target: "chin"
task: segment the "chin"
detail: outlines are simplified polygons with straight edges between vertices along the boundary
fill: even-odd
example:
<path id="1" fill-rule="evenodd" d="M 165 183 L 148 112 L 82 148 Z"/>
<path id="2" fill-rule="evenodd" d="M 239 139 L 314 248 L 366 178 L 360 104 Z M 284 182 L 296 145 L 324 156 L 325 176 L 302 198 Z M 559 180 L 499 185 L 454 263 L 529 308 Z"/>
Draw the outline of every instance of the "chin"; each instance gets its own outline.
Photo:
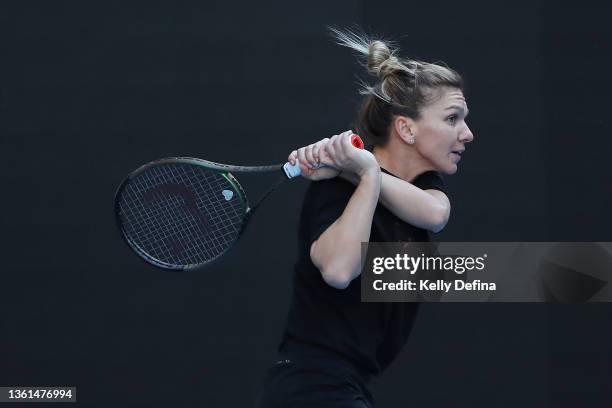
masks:
<path id="1" fill-rule="evenodd" d="M 437 170 L 439 172 L 446 175 L 452 175 L 456 173 L 458 169 L 458 167 L 456 163 L 448 163 L 443 166 L 439 166 Z"/>

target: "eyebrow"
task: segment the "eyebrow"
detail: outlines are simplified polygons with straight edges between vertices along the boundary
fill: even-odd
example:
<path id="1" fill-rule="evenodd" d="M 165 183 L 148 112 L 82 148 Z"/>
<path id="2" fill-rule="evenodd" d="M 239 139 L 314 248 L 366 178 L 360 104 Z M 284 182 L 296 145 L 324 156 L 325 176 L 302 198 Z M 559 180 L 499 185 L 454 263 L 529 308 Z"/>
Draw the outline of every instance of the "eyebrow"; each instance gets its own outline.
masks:
<path id="1" fill-rule="evenodd" d="M 469 109 L 465 108 L 465 111 L 464 108 L 462 106 L 458 105 L 452 105 L 448 107 L 447 106 L 446 110 L 454 109 L 458 109 L 459 110 L 464 111 L 466 116 L 469 114 Z"/>

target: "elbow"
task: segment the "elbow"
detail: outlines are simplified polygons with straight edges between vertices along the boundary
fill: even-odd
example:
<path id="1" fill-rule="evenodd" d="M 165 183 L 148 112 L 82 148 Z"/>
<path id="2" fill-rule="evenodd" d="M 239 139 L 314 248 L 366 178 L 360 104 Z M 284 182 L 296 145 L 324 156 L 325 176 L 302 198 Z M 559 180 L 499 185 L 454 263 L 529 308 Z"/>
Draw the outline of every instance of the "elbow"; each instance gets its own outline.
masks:
<path id="1" fill-rule="evenodd" d="M 336 257 L 326 260 L 317 252 L 317 245 L 318 241 L 315 241 L 312 245 L 310 251 L 311 262 L 318 268 L 325 283 L 334 288 L 342 290 L 347 288 L 352 280 L 353 279 L 351 274 L 346 272 L 352 270 L 349 266 L 344 264 L 344 262 Z"/>
<path id="2" fill-rule="evenodd" d="M 444 229 L 449 219 L 450 212 L 450 208 L 443 206 L 445 207 L 441 207 L 436 211 L 435 211 L 431 221 L 431 225 L 429 230 L 434 233 L 438 233 Z"/>
<path id="3" fill-rule="evenodd" d="M 439 222 L 434 222 L 429 229 L 432 232 L 436 234 L 442 231 L 446 225 L 446 221 L 442 222 L 443 221 L 437 221 Z"/>
<path id="4" fill-rule="evenodd" d="M 343 269 L 331 268 L 321 268 L 320 271 L 324 281 L 330 286 L 336 289 L 342 290 L 346 289 L 349 285 L 352 279 L 346 274 L 341 272 Z"/>

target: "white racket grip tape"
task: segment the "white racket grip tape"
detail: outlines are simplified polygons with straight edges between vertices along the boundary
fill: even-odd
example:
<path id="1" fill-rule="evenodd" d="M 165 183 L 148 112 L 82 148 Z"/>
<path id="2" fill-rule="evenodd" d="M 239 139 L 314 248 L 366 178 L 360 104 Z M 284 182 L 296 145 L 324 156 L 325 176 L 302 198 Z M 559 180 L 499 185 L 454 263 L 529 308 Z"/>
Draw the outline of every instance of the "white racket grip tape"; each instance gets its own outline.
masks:
<path id="1" fill-rule="evenodd" d="M 283 169 L 285 173 L 286 177 L 290 179 L 301 175 L 301 170 L 299 164 L 299 163 L 296 159 L 296 163 L 293 165 L 289 162 L 288 162 L 283 165 Z"/>
<path id="2" fill-rule="evenodd" d="M 295 165 L 291 165 L 291 164 L 292 163 L 288 162 L 283 165 L 283 169 L 285 173 L 285 174 L 289 179 L 300 176 L 301 175 L 301 171 L 298 160 L 297 159 Z M 323 167 L 320 165 L 315 168 Z"/>

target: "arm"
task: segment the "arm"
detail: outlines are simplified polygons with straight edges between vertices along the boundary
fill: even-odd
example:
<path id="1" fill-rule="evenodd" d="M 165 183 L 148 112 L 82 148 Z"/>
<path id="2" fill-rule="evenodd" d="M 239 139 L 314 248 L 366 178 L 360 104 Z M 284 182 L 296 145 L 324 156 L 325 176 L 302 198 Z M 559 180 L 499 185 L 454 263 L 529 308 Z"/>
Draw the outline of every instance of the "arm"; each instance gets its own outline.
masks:
<path id="1" fill-rule="evenodd" d="M 382 173 L 380 196 L 380 202 L 395 215 L 404 221 L 412 225 L 437 233 L 442 230 L 448 221 L 450 213 L 450 202 L 445 194 L 438 190 L 422 190 L 410 183 L 384 173 Z M 354 184 L 358 182 L 357 176 L 349 172 L 342 172 L 340 176 Z"/>
<path id="2" fill-rule="evenodd" d="M 369 242 L 372 220 L 379 196 L 381 181 L 381 173 L 379 168 L 374 168 L 364 173 L 360 178 L 356 189 L 341 216 L 331 225 L 322 234 L 311 246 L 310 251 L 311 260 L 320 271 L 325 282 L 331 286 L 340 289 L 346 288 L 352 280 L 356 278 L 361 272 L 361 242 Z"/>
<path id="3" fill-rule="evenodd" d="M 448 197 L 441 191 L 432 189 L 428 190 L 423 190 L 410 183 L 382 172 L 380 195 L 379 201 L 396 216 L 409 224 L 437 233 L 443 229 L 448 221 L 451 207 Z M 330 140 L 326 138 L 308 146 L 293 151 L 288 159 L 293 165 L 298 159 L 301 167 L 303 177 L 313 180 L 319 180 L 339 176 L 356 185 L 359 183 L 359 178 L 353 171 L 339 171 L 338 167 L 330 167 L 316 168 L 315 166 L 329 159 L 325 148 Z M 352 134 L 350 130 L 337 136 L 342 137 Z"/>
<path id="4" fill-rule="evenodd" d="M 333 167 L 338 170 L 343 170 L 357 175 L 357 186 L 342 213 L 319 237 L 310 247 L 310 254 L 312 262 L 320 271 L 325 282 L 331 286 L 340 289 L 346 288 L 361 272 L 361 242 L 369 241 L 373 216 L 378 202 L 381 182 L 381 173 L 380 168 L 374 156 L 368 151 L 354 148 L 350 141 L 350 133 L 346 133 L 332 137 L 324 147 L 325 153 Z"/>

